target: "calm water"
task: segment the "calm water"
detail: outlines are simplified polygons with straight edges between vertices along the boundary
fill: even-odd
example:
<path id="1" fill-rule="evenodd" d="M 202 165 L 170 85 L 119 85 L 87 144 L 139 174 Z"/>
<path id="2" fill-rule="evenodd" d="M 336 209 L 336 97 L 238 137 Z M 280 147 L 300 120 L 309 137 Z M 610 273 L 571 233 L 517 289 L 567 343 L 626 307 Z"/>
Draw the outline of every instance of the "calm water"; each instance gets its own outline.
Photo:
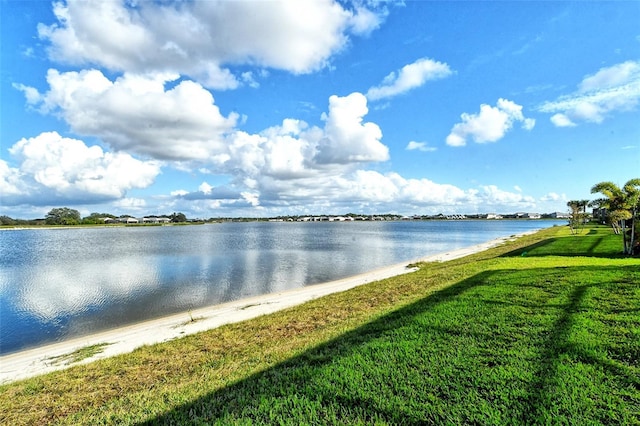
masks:
<path id="1" fill-rule="evenodd" d="M 552 226 L 566 222 L 522 221 L 434 221 L 322 223 L 231 223 L 196 226 L 61 229 L 39 230 L 6 230 L 0 232 L 0 355 L 165 315 L 257 295 L 281 291 L 342 278 L 375 269 L 529 230 Z"/>

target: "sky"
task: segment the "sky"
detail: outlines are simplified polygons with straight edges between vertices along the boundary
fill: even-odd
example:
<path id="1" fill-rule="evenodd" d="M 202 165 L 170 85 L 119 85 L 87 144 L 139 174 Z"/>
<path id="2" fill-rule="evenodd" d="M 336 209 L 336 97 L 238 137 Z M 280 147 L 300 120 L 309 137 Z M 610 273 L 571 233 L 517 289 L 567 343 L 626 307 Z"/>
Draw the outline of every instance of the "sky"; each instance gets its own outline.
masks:
<path id="1" fill-rule="evenodd" d="M 596 198 L 589 190 L 596 183 L 608 180 L 620 185 L 640 174 L 640 1 L 544 2 L 274 0 L 270 1 L 164 0 L 32 1 L 0 0 L 0 215 L 27 219 L 44 217 L 53 207 L 71 207 L 85 216 L 93 212 L 136 216 L 182 212 L 193 218 L 334 214 L 543 213 L 567 211 L 567 200 Z"/>

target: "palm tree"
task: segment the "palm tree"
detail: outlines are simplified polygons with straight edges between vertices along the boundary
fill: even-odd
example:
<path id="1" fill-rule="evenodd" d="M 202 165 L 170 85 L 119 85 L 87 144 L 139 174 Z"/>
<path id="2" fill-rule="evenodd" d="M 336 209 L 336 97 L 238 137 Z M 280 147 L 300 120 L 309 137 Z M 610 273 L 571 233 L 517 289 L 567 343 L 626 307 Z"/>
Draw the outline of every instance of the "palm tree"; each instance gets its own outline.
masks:
<path id="1" fill-rule="evenodd" d="M 588 206 L 589 202 L 589 200 L 579 200 L 578 202 L 577 200 L 578 206 L 578 207 L 582 209 L 582 213 L 586 215 L 586 207 Z"/>
<path id="2" fill-rule="evenodd" d="M 566 203 L 570 210 L 570 215 L 569 224 L 572 234 L 576 234 L 579 233 L 584 225 L 586 217 L 586 207 L 590 201 L 587 200 L 571 200 Z"/>
<path id="3" fill-rule="evenodd" d="M 609 220 L 616 234 L 622 233 L 623 237 L 623 252 L 626 254 L 633 254 L 635 242 L 635 223 L 639 213 L 640 207 L 640 178 L 636 178 L 628 181 L 622 188 L 611 182 L 601 182 L 595 185 L 591 189 L 591 193 L 600 193 L 606 197 L 592 201 L 592 204 L 597 205 L 608 210 Z M 630 221 L 630 238 L 627 238 L 627 222 Z"/>

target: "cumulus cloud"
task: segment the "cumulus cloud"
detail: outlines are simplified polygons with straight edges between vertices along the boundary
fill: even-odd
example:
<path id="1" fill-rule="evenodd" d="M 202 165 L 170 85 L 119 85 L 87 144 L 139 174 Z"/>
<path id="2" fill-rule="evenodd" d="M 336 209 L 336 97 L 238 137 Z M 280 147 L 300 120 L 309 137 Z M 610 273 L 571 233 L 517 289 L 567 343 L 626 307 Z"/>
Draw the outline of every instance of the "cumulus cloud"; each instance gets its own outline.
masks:
<path id="1" fill-rule="evenodd" d="M 446 139 L 447 145 L 454 146 L 462 146 L 466 145 L 468 139 L 472 138 L 474 142 L 479 143 L 495 142 L 503 138 L 508 131 L 512 129 L 514 123 L 518 122 L 522 123 L 522 128 L 526 130 L 531 130 L 535 125 L 535 120 L 530 118 L 525 118 L 522 112 L 522 106 L 506 99 L 500 98 L 495 107 L 485 104 L 480 105 L 480 112 L 476 114 L 463 113 L 461 116 L 463 122 L 455 124 Z"/>
<path id="2" fill-rule="evenodd" d="M 617 111 L 629 111 L 635 109 L 640 99 L 640 61 L 629 61 L 604 68 L 594 74 L 585 77 L 579 85 L 577 91 L 572 94 L 563 96 L 554 101 L 547 102 L 538 107 L 538 111 L 555 114 L 551 117 L 551 122 L 558 127 L 565 127 L 574 126 L 581 122 L 601 123 L 607 116 Z"/>
<path id="3" fill-rule="evenodd" d="M 22 181 L 21 177 L 21 173 L 19 169 L 10 167 L 6 161 L 0 159 L 0 192 L 2 202 L 0 204 L 6 204 L 6 200 L 20 195 L 24 190 L 25 186 Z"/>
<path id="4" fill-rule="evenodd" d="M 141 198 L 137 198 L 125 197 L 126 198 L 119 199 L 113 202 L 113 206 L 130 211 L 141 211 L 146 208 L 147 204 L 146 200 Z"/>
<path id="5" fill-rule="evenodd" d="M 45 94 L 34 93 L 32 88 L 18 86 L 24 91 L 27 101 L 42 111 L 61 115 L 76 134 L 97 136 L 116 150 L 125 150 L 159 159 L 174 160 L 204 160 L 225 150 L 224 135 L 235 127 L 238 116 L 234 113 L 225 118 L 220 112 L 210 92 L 194 81 L 180 81 L 170 90 L 165 89 L 165 84 L 176 81 L 178 75 L 158 74 L 140 75 L 126 74 L 112 82 L 97 70 L 61 73 L 52 69 L 47 72 L 47 81 L 50 87 Z"/>
<path id="6" fill-rule="evenodd" d="M 124 153 L 113 153 L 105 152 L 98 146 L 88 146 L 81 140 L 65 138 L 54 132 L 48 132 L 29 139 L 22 139 L 9 148 L 9 152 L 20 165 L 14 169 L 5 162 L 0 162 L 0 186 L 3 190 L 3 203 L 13 205 L 28 203 L 36 205 L 45 205 L 60 201 L 92 203 L 123 198 L 131 188 L 144 188 L 151 185 L 160 171 L 160 163 L 153 161 L 140 161 Z"/>
<path id="7" fill-rule="evenodd" d="M 533 203 L 533 198 L 501 190 L 495 186 L 484 186 L 479 189 L 462 189 L 454 185 L 438 183 L 428 179 L 407 179 L 396 173 L 382 174 L 378 172 L 369 170 L 358 170 L 342 179 L 340 193 L 335 195 L 336 200 L 358 200 L 367 205 L 391 205 L 404 208 L 413 208 L 454 210 L 462 206 L 470 210 L 489 207 L 494 208 L 519 208 Z"/>
<path id="8" fill-rule="evenodd" d="M 488 185 L 484 186 L 481 186 L 481 190 L 478 197 L 483 200 L 488 204 L 492 205 L 511 206 L 523 208 L 535 206 L 535 199 L 530 196 L 525 196 L 518 192 L 516 193 L 511 192 L 499 189 L 496 185 Z"/>
<path id="9" fill-rule="evenodd" d="M 78 65 L 88 64 L 106 67 L 111 70 L 140 73 L 161 71 L 187 75 L 208 87 L 219 89 L 235 88 L 242 83 L 241 79 L 224 66 L 247 64 L 284 70 L 298 74 L 311 72 L 326 66 L 331 56 L 344 47 L 350 34 L 367 34 L 379 26 L 386 13 L 384 8 L 360 5 L 352 10 L 333 0 L 305 2 L 286 0 L 275 2 L 257 2 L 210 0 L 199 0 L 187 2 L 148 2 L 110 1 L 90 2 L 69 0 L 65 3 L 55 2 L 53 11 L 57 21 L 51 25 L 40 24 L 38 28 L 39 37 L 50 43 L 49 54 L 52 59 Z"/>
<path id="10" fill-rule="evenodd" d="M 347 211 L 375 212 L 392 210 L 411 211 L 418 209 L 435 213 L 443 211 L 458 211 L 463 208 L 467 211 L 492 209 L 498 211 L 513 211 L 529 209 L 536 205 L 533 197 L 503 190 L 494 185 L 488 185 L 477 188 L 463 189 L 453 185 L 440 183 L 427 179 L 409 179 L 393 172 L 384 174 L 373 170 L 358 169 L 353 171 L 334 174 L 320 174 L 311 178 L 301 178 L 288 181 L 259 178 L 255 190 L 259 195 L 259 202 L 268 212 L 274 215 L 291 213 L 292 209 L 298 209 L 298 214 L 321 213 L 334 213 L 340 209 Z"/>
<path id="11" fill-rule="evenodd" d="M 274 192 L 280 183 L 286 188 L 288 182 L 295 182 L 303 189 L 305 180 L 316 181 L 321 176 L 336 176 L 351 170 L 358 164 L 385 161 L 389 158 L 388 148 L 381 142 L 382 134 L 378 125 L 362 120 L 368 111 L 365 97 L 358 92 L 344 97 L 334 96 L 330 98 L 328 111 L 322 114 L 324 127 L 312 126 L 301 120 L 291 118 L 283 120 L 281 125 L 273 126 L 255 134 L 239 131 L 230 134 L 227 139 L 227 155 L 215 168 L 216 172 L 233 175 L 235 184 L 253 188 L 266 185 Z"/>
<path id="12" fill-rule="evenodd" d="M 437 150 L 437 148 L 428 146 L 427 142 L 422 142 L 410 141 L 406 147 L 406 150 L 417 150 L 425 152 L 433 152 Z"/>
<path id="13" fill-rule="evenodd" d="M 381 85 L 369 89 L 366 95 L 368 99 L 373 100 L 383 99 L 401 94 L 423 85 L 428 81 L 445 78 L 453 73 L 447 64 L 436 61 L 426 58 L 422 58 L 413 63 L 406 65 L 397 72 L 393 72 L 386 76 Z"/>
<path id="14" fill-rule="evenodd" d="M 534 198 L 502 190 L 493 185 L 482 186 L 478 189 L 463 189 L 454 185 L 438 183 L 427 179 L 407 179 L 396 173 L 391 173 L 384 175 L 374 172 L 361 173 L 357 172 L 355 180 L 356 188 L 360 181 L 366 181 L 371 180 L 371 175 L 377 175 L 378 181 L 386 182 L 386 189 L 387 199 L 379 198 L 380 201 L 388 201 L 398 205 L 425 208 L 433 207 L 454 210 L 462 206 L 470 210 L 481 208 L 510 209 L 525 208 L 535 205 Z"/>
<path id="15" fill-rule="evenodd" d="M 474 191 L 470 190 L 465 191 L 453 185 L 447 184 L 440 184 L 427 179 L 406 179 L 396 173 L 391 173 L 386 176 L 398 187 L 400 201 L 406 204 L 433 206 L 453 206 L 471 202 L 475 196 Z"/>
<path id="16" fill-rule="evenodd" d="M 307 174 L 311 170 L 332 165 L 346 165 L 355 163 L 385 161 L 389 158 L 388 149 L 381 141 L 382 133 L 378 125 L 363 120 L 368 111 L 366 96 L 356 92 L 344 97 L 330 96 L 328 111 L 321 116 L 325 127 L 311 126 L 297 119 L 284 119 L 282 126 L 274 126 L 256 134 L 250 134 L 236 129 L 238 115 L 233 113 L 226 117 L 221 114 L 210 92 L 197 83 L 187 80 L 175 81 L 176 75 L 167 74 L 143 75 L 125 74 L 112 82 L 97 70 L 61 73 L 51 69 L 47 75 L 49 90 L 42 94 L 24 86 L 19 87 L 25 94 L 27 101 L 42 112 L 61 115 L 76 134 L 98 137 L 116 151 L 133 153 L 161 160 L 170 160 L 175 162 L 194 161 L 207 165 L 210 170 L 244 176 L 252 176 L 262 173 L 274 177 L 286 178 Z M 167 83 L 175 83 L 171 89 L 165 89 Z"/>
<path id="17" fill-rule="evenodd" d="M 315 160 L 320 163 L 340 163 L 363 162 L 386 161 L 389 157 L 388 147 L 381 143 L 382 133 L 378 125 L 370 122 L 362 123 L 364 116 L 368 113 L 367 100 L 363 94 L 355 92 L 345 97 L 331 96 L 329 100 L 329 113 L 323 117 L 326 123 L 323 137 L 318 146 L 318 150 Z"/>

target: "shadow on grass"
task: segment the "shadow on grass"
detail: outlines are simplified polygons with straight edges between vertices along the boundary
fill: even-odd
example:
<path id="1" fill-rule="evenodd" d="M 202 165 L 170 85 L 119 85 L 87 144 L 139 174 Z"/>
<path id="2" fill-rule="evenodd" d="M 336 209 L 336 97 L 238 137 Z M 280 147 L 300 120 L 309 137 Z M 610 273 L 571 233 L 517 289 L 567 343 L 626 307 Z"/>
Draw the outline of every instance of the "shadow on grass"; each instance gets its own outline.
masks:
<path id="1" fill-rule="evenodd" d="M 504 254 L 500 257 L 531 257 L 556 256 L 567 256 L 571 257 L 580 256 L 584 257 L 615 258 L 623 258 L 628 257 L 623 254 L 621 249 L 622 241 L 618 241 L 618 236 L 586 235 L 581 236 L 576 236 L 556 237 L 547 239 L 523 248 L 520 248 Z"/>
<path id="2" fill-rule="evenodd" d="M 289 360 L 175 409 L 144 424 L 220 423 L 289 424 L 301 423 L 320 424 L 384 423 L 401 424 L 488 423 L 534 424 L 550 418 L 552 398 L 562 398 L 557 389 L 560 362 L 568 353 L 577 354 L 585 362 L 592 363 L 635 384 L 638 380 L 626 377 L 634 373 L 616 361 L 591 355 L 585 356 L 581 347 L 571 342 L 570 336 L 577 316 L 589 309 L 587 301 L 592 288 L 615 292 L 617 284 L 630 276 L 637 286 L 638 272 L 630 267 L 578 267 L 560 270 L 554 268 L 519 271 L 494 271 L 481 273 L 367 324 Z M 504 372 L 502 368 L 524 370 L 511 377 L 497 379 L 492 375 Z M 532 359 L 517 359 L 519 349 L 538 354 Z M 596 281 L 583 283 L 583 277 L 601 277 Z M 578 393 L 584 390 L 572 388 L 564 391 Z M 530 285 L 531 277 L 535 277 L 539 285 Z M 512 393 L 502 393 L 508 387 Z"/>

